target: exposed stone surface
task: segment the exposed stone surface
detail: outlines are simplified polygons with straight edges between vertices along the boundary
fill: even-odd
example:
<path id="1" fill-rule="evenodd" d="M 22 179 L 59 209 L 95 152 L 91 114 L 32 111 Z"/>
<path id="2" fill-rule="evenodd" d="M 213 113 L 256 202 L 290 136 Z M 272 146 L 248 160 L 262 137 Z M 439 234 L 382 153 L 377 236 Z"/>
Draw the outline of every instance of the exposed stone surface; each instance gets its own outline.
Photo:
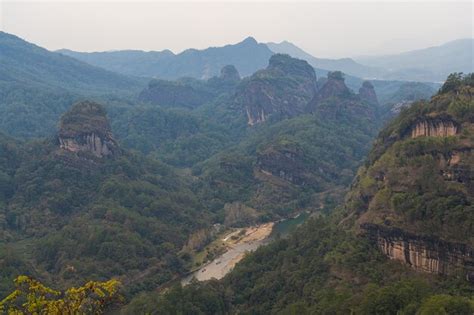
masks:
<path id="1" fill-rule="evenodd" d="M 404 111 L 387 126 L 380 134 L 369 157 L 369 163 L 360 168 L 357 176 L 346 199 L 346 217 L 339 222 L 341 226 L 351 227 L 357 231 L 363 231 L 384 254 L 391 259 L 402 262 L 417 270 L 437 274 L 466 274 L 469 279 L 474 280 L 474 218 L 473 214 L 474 194 L 474 171 L 472 107 L 464 105 L 472 104 L 472 80 L 467 80 L 458 87 L 446 87 L 428 101 L 415 102 L 409 110 Z"/>
<path id="2" fill-rule="evenodd" d="M 413 101 L 403 100 L 405 101 L 401 101 L 394 104 L 390 110 L 392 114 L 399 114 L 403 108 L 407 108 L 411 106 L 413 103 Z"/>
<path id="3" fill-rule="evenodd" d="M 338 72 L 328 72 L 328 79 L 317 94 L 317 100 L 324 100 L 333 97 L 346 97 L 351 95 L 351 92 L 347 86 L 346 86 L 344 78 L 342 73 Z"/>
<path id="4" fill-rule="evenodd" d="M 377 99 L 373 88 L 369 93 L 371 83 L 365 82 L 365 88 L 361 87 L 362 93 L 365 93 L 364 97 L 370 98 L 371 102 L 363 101 L 359 95 L 355 94 L 346 86 L 344 77 L 342 73 L 338 71 L 334 72 L 329 72 L 327 80 L 307 106 L 307 112 L 316 113 L 324 117 L 330 117 L 335 118 L 345 116 L 363 116 L 371 119 L 374 118 L 374 108 L 378 103 L 374 103 L 374 99 Z"/>
<path id="5" fill-rule="evenodd" d="M 257 163 L 258 169 L 265 174 L 279 177 L 284 180 L 292 183 L 296 185 L 307 185 L 311 183 L 310 172 L 306 169 L 304 161 L 304 155 L 302 151 L 297 148 L 283 148 L 277 149 L 271 146 L 259 153 Z"/>
<path id="6" fill-rule="evenodd" d="M 101 157 L 110 156 L 118 153 L 119 149 L 117 144 L 113 137 L 109 123 L 106 117 L 105 109 L 99 104 L 93 102 L 85 101 L 76 104 L 66 113 L 61 118 L 58 136 L 58 140 L 60 149 L 72 152 L 87 152 L 91 153 L 97 157 Z"/>
<path id="7" fill-rule="evenodd" d="M 380 249 L 388 258 L 402 262 L 419 271 L 445 275 L 460 271 L 466 272 L 466 276 L 470 281 L 474 281 L 474 250 L 467 244 L 448 242 L 434 237 L 422 236 L 408 233 L 400 229 L 366 223 L 361 226 L 367 233 L 370 239 L 375 242 Z"/>
<path id="8" fill-rule="evenodd" d="M 418 121 L 412 128 L 411 133 L 411 137 L 414 138 L 422 136 L 436 136 L 443 137 L 457 135 L 459 127 L 453 120 L 447 119 L 433 119 L 427 118 Z"/>
<path id="9" fill-rule="evenodd" d="M 371 82 L 367 81 L 364 81 L 362 86 L 359 90 L 359 96 L 362 101 L 366 102 L 371 105 L 376 106 L 380 105 L 379 104 L 375 90 Z"/>
<path id="10" fill-rule="evenodd" d="M 222 67 L 220 76 L 214 76 L 207 80 L 201 80 L 190 78 L 181 78 L 175 81 L 160 80 L 156 79 L 150 81 L 148 85 L 139 95 L 139 100 L 145 102 L 168 107 L 182 107 L 192 109 L 211 101 L 221 94 L 234 91 L 237 86 L 240 82 L 240 76 L 236 68 L 232 64 Z"/>
<path id="11" fill-rule="evenodd" d="M 354 93 L 345 85 L 343 73 L 338 71 L 328 73 L 328 78 L 318 81 L 313 68 L 307 62 L 285 55 L 277 54 L 272 57 L 267 68 L 256 73 L 248 79 L 243 80 L 234 97 L 236 107 L 242 108 L 247 117 L 248 124 L 253 125 L 267 121 L 271 115 L 275 119 L 291 118 L 298 115 L 310 113 L 318 113 L 325 117 L 333 117 L 359 115 L 374 118 L 374 110 L 378 103 L 374 88 L 370 82 L 366 81 L 360 89 L 360 95 Z"/>
<path id="12" fill-rule="evenodd" d="M 257 72 L 248 79 L 243 81 L 239 87 L 234 98 L 237 107 L 241 107 L 246 114 L 248 119 L 248 124 L 252 125 L 266 121 L 270 115 L 280 118 L 292 117 L 304 113 L 308 102 L 313 98 L 317 90 L 317 79 L 313 68 L 305 61 L 293 58 L 287 55 L 278 54 L 271 57 L 267 68 Z"/>
<path id="13" fill-rule="evenodd" d="M 225 65 L 221 70 L 219 79 L 226 81 L 231 81 L 236 82 L 240 81 L 240 76 L 235 66 L 231 65 Z"/>
<path id="14" fill-rule="evenodd" d="M 184 107 L 192 109 L 211 100 L 215 95 L 209 91 L 203 89 L 199 89 L 190 85 L 185 82 L 175 81 L 151 80 L 147 88 L 142 91 L 139 96 L 139 100 L 162 106 L 173 107 Z"/>

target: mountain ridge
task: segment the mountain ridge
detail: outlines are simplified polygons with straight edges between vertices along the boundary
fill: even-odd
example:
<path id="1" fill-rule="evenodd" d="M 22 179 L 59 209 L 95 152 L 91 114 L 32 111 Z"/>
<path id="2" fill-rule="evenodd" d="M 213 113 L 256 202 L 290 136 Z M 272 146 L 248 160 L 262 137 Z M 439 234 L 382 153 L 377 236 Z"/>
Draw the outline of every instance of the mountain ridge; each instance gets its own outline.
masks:
<path id="1" fill-rule="evenodd" d="M 209 47 L 201 50 L 192 48 L 183 51 L 179 53 L 175 54 L 168 50 L 158 52 L 154 51 L 145 52 L 143 51 L 124 51 L 104 52 L 82 53 L 69 50 L 59 50 L 59 52 L 107 69 L 132 75 L 151 77 L 157 77 L 163 79 L 177 79 L 181 77 L 192 77 L 202 79 L 207 79 L 219 74 L 220 69 L 224 66 L 230 64 L 234 65 L 242 76 L 247 76 L 253 73 L 257 69 L 264 67 L 268 59 L 273 53 L 263 44 L 259 43 L 252 37 L 248 37 L 240 42 L 218 47 Z M 129 66 L 130 61 L 129 57 L 134 57 L 134 64 Z M 125 59 L 122 60 L 120 55 L 125 55 Z M 184 63 L 188 67 L 183 67 Z"/>

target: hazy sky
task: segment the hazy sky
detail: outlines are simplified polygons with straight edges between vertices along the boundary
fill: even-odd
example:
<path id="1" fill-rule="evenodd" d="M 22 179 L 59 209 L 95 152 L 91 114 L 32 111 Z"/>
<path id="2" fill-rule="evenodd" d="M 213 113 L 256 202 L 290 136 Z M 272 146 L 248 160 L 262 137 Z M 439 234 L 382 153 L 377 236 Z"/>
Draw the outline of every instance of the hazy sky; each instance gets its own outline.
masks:
<path id="1" fill-rule="evenodd" d="M 23 1 L 0 0 L 0 29 L 52 50 L 66 48 L 81 51 L 96 51 L 122 49 L 162 50 L 167 48 L 177 53 L 187 48 L 203 48 L 238 42 L 248 36 L 253 36 L 260 42 L 289 40 L 315 56 L 324 57 L 338 57 L 396 52 L 436 45 L 453 39 L 473 37 L 473 1 L 411 1 L 407 2 L 393 1 L 264 1 L 257 2 L 245 1 L 238 2 L 225 0 L 215 1 L 85 1 Z"/>

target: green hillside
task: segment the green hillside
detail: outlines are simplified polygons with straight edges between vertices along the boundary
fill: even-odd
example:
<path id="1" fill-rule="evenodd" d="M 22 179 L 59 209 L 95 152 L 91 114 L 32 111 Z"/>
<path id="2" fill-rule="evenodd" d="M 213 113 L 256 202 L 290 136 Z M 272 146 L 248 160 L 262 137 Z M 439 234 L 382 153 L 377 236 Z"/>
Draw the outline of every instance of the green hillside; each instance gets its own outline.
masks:
<path id="1" fill-rule="evenodd" d="M 473 235 L 472 201 L 471 156 L 473 113 L 472 90 L 474 86 L 472 74 L 465 77 L 455 74 L 450 76 L 438 94 L 429 102 L 421 102 L 406 110 L 380 133 L 365 166 L 361 167 L 344 205 L 328 216 L 314 218 L 286 238 L 261 248 L 238 264 L 223 280 L 192 284 L 184 288 L 177 286 L 159 297 L 155 294 L 139 296 L 123 312 L 132 314 L 136 309 L 147 310 L 152 314 L 209 313 L 218 314 L 349 314 L 471 314 L 474 310 L 472 275 L 472 240 L 468 236 Z M 398 244 L 407 243 L 407 255 L 396 256 L 397 246 L 388 250 L 384 247 Z M 415 127 L 422 122 L 430 122 L 435 129 Z M 451 122 L 457 129 L 438 127 Z M 373 235 L 374 226 L 378 226 L 377 234 Z M 438 262 L 425 265 L 425 261 Z"/>

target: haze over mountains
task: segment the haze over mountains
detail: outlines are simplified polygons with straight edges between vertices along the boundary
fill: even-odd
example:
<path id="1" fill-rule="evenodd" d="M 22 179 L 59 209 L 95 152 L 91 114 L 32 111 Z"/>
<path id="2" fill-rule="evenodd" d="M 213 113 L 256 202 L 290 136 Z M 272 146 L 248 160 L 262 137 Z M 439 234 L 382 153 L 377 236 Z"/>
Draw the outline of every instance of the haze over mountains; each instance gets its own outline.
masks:
<path id="1" fill-rule="evenodd" d="M 441 45 L 397 54 L 382 56 L 371 56 L 359 57 L 355 59 L 359 63 L 389 70 L 384 76 L 385 79 L 394 79 L 428 81 L 434 81 L 438 82 L 444 80 L 449 73 L 456 72 L 461 72 L 468 73 L 473 71 L 474 67 L 474 39 L 468 38 L 455 40 Z"/>
<path id="2" fill-rule="evenodd" d="M 0 32 L 0 59 L 1 73 L 0 82 L 5 83 L 5 82 L 28 85 L 29 88 L 37 86 L 44 88 L 64 88 L 74 91 L 88 90 L 90 92 L 107 89 L 110 91 L 136 87 L 139 85 L 139 80 L 135 79 L 99 68 L 70 57 L 64 55 L 52 53 L 50 51 L 27 42 L 13 35 L 2 32 Z"/>
<path id="3" fill-rule="evenodd" d="M 450 42 L 439 46 L 388 56 L 361 57 L 357 58 L 329 59 L 314 57 L 293 44 L 286 41 L 279 43 L 258 43 L 254 38 L 250 37 L 239 43 L 222 47 L 214 47 L 203 50 L 189 49 L 175 55 L 169 50 L 160 52 L 128 51 L 119 51 L 86 53 L 76 52 L 65 49 L 57 51 L 97 66 L 110 70 L 130 75 L 156 77 L 166 79 L 174 79 L 187 76 L 196 78 L 205 79 L 216 75 L 225 64 L 233 64 L 243 76 L 247 76 L 264 67 L 269 57 L 274 53 L 284 53 L 305 60 L 317 69 L 332 71 L 338 70 L 360 78 L 436 82 L 441 82 L 450 72 L 471 72 L 473 68 L 473 39 L 462 39 Z"/>
<path id="4" fill-rule="evenodd" d="M 154 87 L 166 86 L 168 97 L 158 96 L 163 101 L 160 105 L 169 106 L 177 93 L 176 104 L 186 102 L 188 106 L 203 100 L 209 102 L 219 94 L 227 91 L 235 83 L 219 80 L 221 69 L 228 65 L 234 65 L 239 75 L 244 76 L 238 67 L 242 68 L 247 76 L 266 67 L 270 58 L 274 53 L 264 44 L 258 44 L 254 39 L 250 38 L 236 45 L 230 45 L 220 48 L 210 48 L 204 51 L 190 50 L 178 55 L 169 53 L 139 52 L 109 52 L 93 54 L 73 53 L 80 58 L 84 57 L 86 62 L 56 52 L 52 52 L 25 41 L 13 35 L 1 32 L 0 37 L 2 70 L 0 74 L 0 92 L 2 96 L 0 100 L 0 129 L 8 131 L 11 135 L 29 138 L 53 133 L 58 118 L 74 101 L 89 96 L 97 98 L 125 98 L 134 97 L 139 94 L 157 71 L 167 77 L 192 76 L 175 82 L 155 81 Z M 392 81 L 374 80 L 373 84 L 382 105 L 393 104 L 406 100 L 410 101 L 428 97 L 440 86 L 436 84 L 417 84 L 401 81 Z M 359 77 L 346 75 L 346 84 L 356 92 L 364 81 Z M 315 68 L 316 75 L 321 78 L 327 76 L 327 70 Z M 192 77 L 212 76 L 207 85 L 201 80 Z M 120 74 L 106 68 L 124 72 Z M 190 98 L 191 94 L 196 98 L 193 102 Z"/>
<path id="5" fill-rule="evenodd" d="M 160 52 L 128 51 L 99 52 L 95 53 L 83 53 L 66 50 L 59 50 L 59 52 L 110 70 L 130 75 L 153 77 L 165 79 L 176 79 L 182 77 L 191 77 L 201 79 L 207 79 L 213 76 L 218 75 L 222 67 L 229 64 L 234 65 L 243 76 L 251 75 L 255 71 L 264 67 L 273 53 L 266 45 L 258 43 L 254 38 L 249 37 L 241 42 L 234 45 L 228 45 L 221 47 L 212 47 L 202 50 L 188 49 L 176 55 L 168 50 Z"/>
<path id="6" fill-rule="evenodd" d="M 1 305 L 21 310 L 25 302 L 16 295 L 25 288 L 11 281 L 22 273 L 57 289 L 78 286 L 88 281 L 121 280 L 123 301 L 113 312 L 124 314 L 430 314 L 472 314 L 474 310 L 474 184 L 474 74 L 450 74 L 442 85 L 433 81 L 445 71 L 471 70 L 466 60 L 473 57 L 464 39 L 436 48 L 373 60 L 327 59 L 313 57 L 289 42 L 263 44 L 250 37 L 237 44 L 200 50 L 190 49 L 181 53 L 130 51 L 83 53 L 69 51 L 51 52 L 7 33 L 0 32 L 0 297 L 9 296 Z M 246 237 L 267 244 L 253 253 L 241 252 L 223 279 L 192 283 L 181 288 L 182 279 L 210 267 L 222 268 L 222 255 Z M 309 221 L 284 235 L 277 229 L 300 217 Z M 101 291 L 96 291 L 77 307 L 84 311 L 91 299 L 101 298 Z M 270 226 L 272 234 L 258 240 L 260 226 Z M 407 80 L 364 79 L 381 75 Z"/>

